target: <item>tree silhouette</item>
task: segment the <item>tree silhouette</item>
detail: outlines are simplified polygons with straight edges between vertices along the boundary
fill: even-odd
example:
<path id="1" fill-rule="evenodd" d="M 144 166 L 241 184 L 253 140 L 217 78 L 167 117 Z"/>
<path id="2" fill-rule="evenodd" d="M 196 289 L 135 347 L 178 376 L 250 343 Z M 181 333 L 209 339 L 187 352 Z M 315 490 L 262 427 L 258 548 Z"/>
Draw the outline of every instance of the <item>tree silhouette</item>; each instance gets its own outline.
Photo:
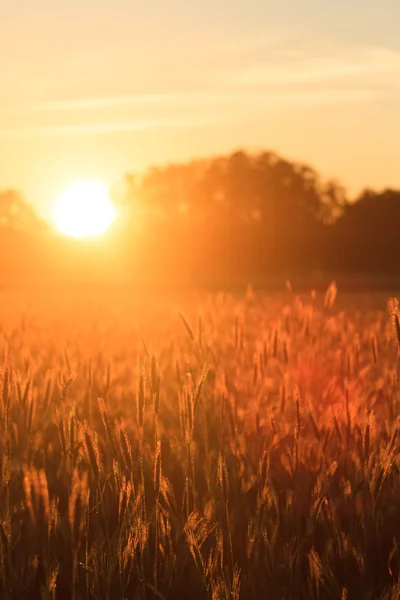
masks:
<path id="1" fill-rule="evenodd" d="M 380 193 L 366 189 L 359 197 L 356 202 L 347 205 L 341 217 L 336 223 L 332 231 L 331 242 L 331 263 L 334 268 L 340 268 L 344 271 L 351 272 L 386 274 L 398 273 L 398 266 L 400 247 L 400 191 L 388 189 Z"/>
<path id="2" fill-rule="evenodd" d="M 220 287 L 258 282 L 262 285 L 271 278 L 285 279 L 294 275 L 307 277 L 316 271 L 353 274 L 397 274 L 400 249 L 400 191 L 388 189 L 380 193 L 366 189 L 355 201 L 350 202 L 343 187 L 336 181 L 322 181 L 316 171 L 308 165 L 294 163 L 268 151 L 253 154 L 239 150 L 229 155 L 151 168 L 142 177 L 129 173 L 114 194 L 119 216 L 113 245 L 102 259 L 104 276 L 107 270 L 117 271 L 111 265 L 113 261 L 124 280 L 144 280 L 167 284 L 176 282 L 203 285 L 212 283 Z M 40 272 L 45 274 L 46 257 L 52 254 L 57 270 L 60 264 L 72 277 L 80 250 L 77 246 L 66 251 L 68 240 L 50 241 L 50 230 L 15 191 L 0 192 L 0 251 L 6 265 L 2 273 L 3 281 L 17 273 L 33 277 Z M 90 272 L 96 261 L 96 251 L 87 262 L 79 258 L 80 273 Z"/>
<path id="3" fill-rule="evenodd" d="M 150 169 L 140 181 L 133 178 L 127 179 L 127 191 L 124 197 L 124 206 L 140 205 L 147 218 L 148 233 L 153 234 L 152 247 L 148 246 L 148 256 L 153 256 L 154 264 L 174 266 L 182 275 L 195 272 L 202 278 L 240 280 L 250 277 L 261 278 L 268 274 L 279 274 L 284 270 L 321 268 L 322 253 L 315 250 L 323 243 L 326 226 L 341 214 L 347 202 L 344 190 L 335 182 L 322 183 L 315 171 L 308 166 L 292 163 L 268 152 L 252 155 L 241 150 L 226 156 Z"/>
<path id="4" fill-rule="evenodd" d="M 19 229 L 31 233 L 44 232 L 47 228 L 45 224 L 37 215 L 33 208 L 27 204 L 19 194 L 12 190 L 7 190 L 0 193 L 0 227 L 5 228 Z"/>

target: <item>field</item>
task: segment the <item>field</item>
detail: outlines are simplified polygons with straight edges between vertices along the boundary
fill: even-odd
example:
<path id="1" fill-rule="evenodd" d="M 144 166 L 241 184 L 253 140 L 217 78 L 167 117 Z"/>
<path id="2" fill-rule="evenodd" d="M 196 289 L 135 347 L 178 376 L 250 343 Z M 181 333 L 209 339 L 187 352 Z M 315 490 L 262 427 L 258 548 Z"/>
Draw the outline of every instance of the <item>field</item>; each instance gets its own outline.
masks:
<path id="1" fill-rule="evenodd" d="M 332 287 L 327 291 L 297 295 L 290 288 L 281 294 L 199 295 L 136 297 L 134 290 L 93 294 L 0 292 L 0 472 L 0 599 L 207 599 L 220 600 L 393 599 L 400 597 L 400 495 L 399 426 L 400 402 L 399 357 L 400 330 L 396 332 L 396 303 L 383 294 L 342 294 Z"/>

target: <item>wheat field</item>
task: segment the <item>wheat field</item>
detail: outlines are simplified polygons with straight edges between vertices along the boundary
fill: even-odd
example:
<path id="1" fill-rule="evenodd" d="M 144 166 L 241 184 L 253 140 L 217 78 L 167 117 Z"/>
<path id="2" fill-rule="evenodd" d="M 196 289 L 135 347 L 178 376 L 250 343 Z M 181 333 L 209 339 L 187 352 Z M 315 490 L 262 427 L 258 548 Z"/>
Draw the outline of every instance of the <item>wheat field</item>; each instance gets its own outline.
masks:
<path id="1" fill-rule="evenodd" d="M 400 597 L 399 345 L 400 337 L 397 302 L 381 295 L 345 297 L 332 284 L 327 291 L 297 295 L 289 288 L 282 294 L 211 295 L 137 298 L 134 291 L 86 294 L 1 292 L 0 303 L 0 599 L 21 599 L 205 599 L 220 600 L 260 599 L 394 599 Z"/>

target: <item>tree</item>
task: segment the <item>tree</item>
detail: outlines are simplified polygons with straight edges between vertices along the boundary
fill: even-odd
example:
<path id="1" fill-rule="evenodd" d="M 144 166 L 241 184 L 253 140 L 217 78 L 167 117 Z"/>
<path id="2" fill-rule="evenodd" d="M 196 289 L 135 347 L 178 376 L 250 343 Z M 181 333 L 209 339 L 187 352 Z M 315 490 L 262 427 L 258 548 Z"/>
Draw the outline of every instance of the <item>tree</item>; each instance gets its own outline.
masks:
<path id="1" fill-rule="evenodd" d="M 17 229 L 25 231 L 31 234 L 36 233 L 42 233 L 48 229 L 46 225 L 37 215 L 33 208 L 27 204 L 17 192 L 12 190 L 7 190 L 0 193 L 0 228 L 6 228 Z"/>
<path id="2" fill-rule="evenodd" d="M 323 242 L 326 225 L 336 219 L 346 202 L 344 190 L 334 182 L 322 183 L 314 170 L 306 165 L 298 165 L 269 152 L 252 155 L 241 150 L 230 155 L 151 169 L 140 179 L 128 178 L 124 206 L 131 206 L 132 216 L 139 208 L 146 217 L 146 235 L 149 239 L 146 261 L 152 256 L 157 258 L 153 262 L 172 268 L 201 273 L 202 277 L 231 278 L 261 277 L 268 273 L 278 273 L 285 269 L 314 268 L 320 265 L 321 252 L 316 252 L 316 247 Z"/>
<path id="3" fill-rule="evenodd" d="M 347 204 L 340 218 L 333 227 L 330 244 L 331 254 L 330 263 L 335 269 L 339 267 L 346 271 L 383 274 L 398 273 L 398 259 L 400 252 L 400 191 L 387 189 L 380 193 L 368 189 L 363 191 L 354 203 Z"/>

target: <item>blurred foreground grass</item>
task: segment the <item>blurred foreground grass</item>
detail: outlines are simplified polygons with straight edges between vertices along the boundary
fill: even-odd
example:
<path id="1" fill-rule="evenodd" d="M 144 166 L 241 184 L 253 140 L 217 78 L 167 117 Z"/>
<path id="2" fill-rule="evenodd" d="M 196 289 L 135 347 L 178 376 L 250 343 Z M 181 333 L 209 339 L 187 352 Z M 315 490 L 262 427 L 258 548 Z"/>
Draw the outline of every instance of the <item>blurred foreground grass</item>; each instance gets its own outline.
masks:
<path id="1" fill-rule="evenodd" d="M 381 296 L 340 296 L 332 286 L 326 294 L 281 294 L 235 298 L 227 295 L 137 298 L 133 291 L 97 295 L 45 294 L 24 298 L 23 292 L 0 294 L 0 362 L 3 366 L 0 382 L 0 599 L 187 599 L 394 599 L 400 597 L 399 357 L 395 323 L 396 305 Z"/>

